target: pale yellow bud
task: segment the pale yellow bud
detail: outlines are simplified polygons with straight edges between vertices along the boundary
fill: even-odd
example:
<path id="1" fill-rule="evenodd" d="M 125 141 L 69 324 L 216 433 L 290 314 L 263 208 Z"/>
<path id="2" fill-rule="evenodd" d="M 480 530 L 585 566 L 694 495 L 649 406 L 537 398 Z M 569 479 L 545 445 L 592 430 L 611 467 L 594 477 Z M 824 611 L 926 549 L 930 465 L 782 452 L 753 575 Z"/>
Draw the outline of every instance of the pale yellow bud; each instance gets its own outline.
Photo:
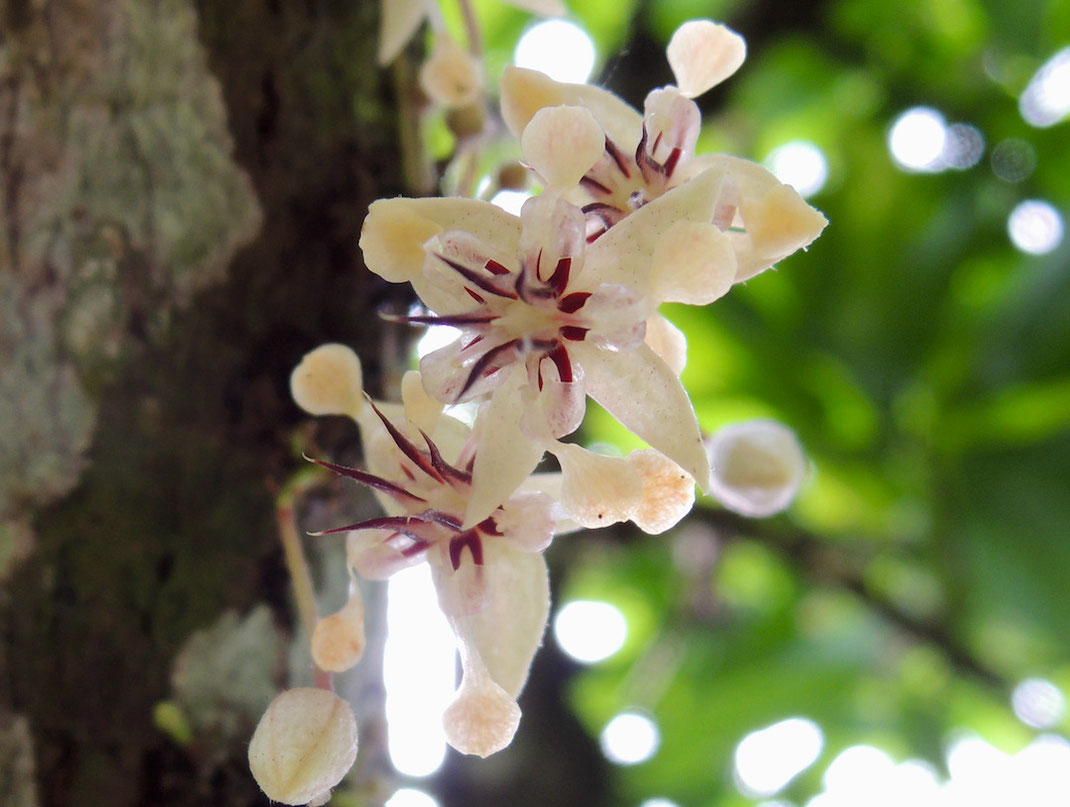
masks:
<path id="1" fill-rule="evenodd" d="M 349 669 L 359 662 L 366 644 L 363 621 L 364 611 L 362 599 L 358 588 L 353 586 L 347 603 L 341 610 L 322 619 L 317 623 L 311 638 L 311 654 L 316 665 L 327 672 L 342 672 Z"/>
<path id="2" fill-rule="evenodd" d="M 795 433 L 778 421 L 758 419 L 726 427 L 715 433 L 708 443 L 712 470 L 710 482 L 711 493 L 727 508 L 749 517 L 765 517 L 784 510 L 793 500 L 806 476 L 807 460 Z"/>
<path id="3" fill-rule="evenodd" d="M 349 704 L 330 691 L 316 688 L 299 688 L 282 692 L 273 700 L 257 727 L 249 746 L 250 769 L 258 784 L 269 799 L 289 805 L 304 805 L 310 802 L 323 803 L 323 799 L 341 780 L 353 764 L 357 751 L 357 725 Z"/>
<path id="4" fill-rule="evenodd" d="M 479 61 L 449 37 L 444 35 L 438 35 L 432 53 L 421 69 L 419 75 L 420 86 L 432 101 L 443 106 L 458 107 L 470 104 L 477 99 L 483 88 L 482 74 Z"/>
<path id="5" fill-rule="evenodd" d="M 355 417 L 363 407 L 362 370 L 359 358 L 348 346 L 330 343 L 321 346 L 306 355 L 292 373 L 290 380 L 291 393 L 298 406 L 312 415 L 347 415 Z"/>

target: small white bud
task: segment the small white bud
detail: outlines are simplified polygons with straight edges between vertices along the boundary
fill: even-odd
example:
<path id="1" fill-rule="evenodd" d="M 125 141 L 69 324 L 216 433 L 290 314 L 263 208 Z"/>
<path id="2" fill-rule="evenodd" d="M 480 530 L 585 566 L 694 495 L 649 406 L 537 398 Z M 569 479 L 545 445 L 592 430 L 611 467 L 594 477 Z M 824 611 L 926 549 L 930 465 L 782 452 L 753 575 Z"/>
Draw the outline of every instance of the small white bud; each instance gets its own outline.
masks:
<path id="1" fill-rule="evenodd" d="M 419 75 L 420 86 L 432 101 L 445 107 L 459 107 L 468 105 L 476 101 L 483 87 L 482 75 L 479 61 L 449 37 L 445 35 L 438 35 L 432 53 L 421 69 Z"/>
<path id="2" fill-rule="evenodd" d="M 298 406 L 312 415 L 347 415 L 355 417 L 363 407 L 362 370 L 359 358 L 348 346 L 329 342 L 317 348 L 306 355 L 292 373 L 290 380 L 291 393 Z"/>
<path id="3" fill-rule="evenodd" d="M 249 746 L 249 761 L 252 774 L 263 791 L 271 800 L 290 805 L 304 805 L 310 802 L 323 803 L 322 799 L 338 784 L 353 764 L 357 751 L 357 725 L 349 704 L 330 691 L 316 688 L 300 688 L 282 692 L 272 701 L 257 727 Z"/>
<path id="4" fill-rule="evenodd" d="M 794 432 L 775 420 L 758 419 L 722 428 L 709 439 L 708 448 L 712 468 L 710 480 L 711 493 L 728 509 L 749 517 L 766 517 L 786 509 L 795 497 L 807 473 L 807 458 Z"/>

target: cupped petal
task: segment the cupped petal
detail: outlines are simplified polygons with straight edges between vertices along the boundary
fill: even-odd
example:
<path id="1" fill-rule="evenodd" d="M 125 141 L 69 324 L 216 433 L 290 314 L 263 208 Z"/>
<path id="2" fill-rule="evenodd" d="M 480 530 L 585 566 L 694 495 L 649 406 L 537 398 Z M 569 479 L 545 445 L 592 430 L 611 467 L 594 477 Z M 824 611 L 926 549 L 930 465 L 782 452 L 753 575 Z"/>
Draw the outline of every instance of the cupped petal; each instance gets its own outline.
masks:
<path id="1" fill-rule="evenodd" d="M 384 580 L 401 570 L 420 563 L 424 560 L 422 554 L 407 554 L 388 540 L 393 533 L 387 530 L 362 530 L 348 532 L 346 542 L 347 563 L 356 573 L 366 580 Z"/>
<path id="2" fill-rule="evenodd" d="M 422 89 L 434 103 L 447 107 L 462 107 L 477 101 L 483 89 L 483 80 L 481 62 L 445 33 L 438 33 L 432 52 L 419 71 L 419 82 Z"/>
<path id="3" fill-rule="evenodd" d="M 525 161 L 551 186 L 566 188 L 574 186 L 601 158 L 605 151 L 605 133 L 590 111 L 583 107 L 563 105 L 543 108 L 537 111 L 523 131 L 521 145 Z"/>
<path id="4" fill-rule="evenodd" d="M 678 464 L 693 477 L 704 491 L 708 488 L 709 466 L 696 417 L 687 394 L 676 375 L 652 349 L 644 344 L 633 350 L 618 352 L 590 348 L 583 350 L 583 362 L 587 375 L 587 392 L 629 430 Z"/>
<path id="5" fill-rule="evenodd" d="M 613 226 L 588 247 L 585 260 L 583 281 L 587 284 L 602 282 L 620 284 L 643 290 L 649 289 L 652 259 L 658 243 L 674 224 L 683 221 L 708 223 L 712 221 L 725 178 L 723 172 L 708 171 L 681 186 L 673 189 L 629 215 Z"/>
<path id="6" fill-rule="evenodd" d="M 707 305 L 727 293 L 735 281 L 737 269 L 736 255 L 730 240 L 718 227 L 708 222 L 680 221 L 671 225 L 656 244 L 650 277 L 650 292 L 656 305 L 665 302 Z"/>
<path id="7" fill-rule="evenodd" d="M 424 356 L 420 361 L 420 372 L 425 390 L 435 400 L 450 404 L 477 399 L 491 392 L 503 381 L 507 373 L 505 366 L 515 361 L 516 352 L 510 345 L 516 341 L 503 334 L 492 330 L 477 342 L 463 335 L 452 342 Z"/>
<path id="8" fill-rule="evenodd" d="M 536 113 L 542 108 L 562 105 L 583 106 L 590 110 L 607 136 L 626 153 L 634 149 L 639 141 L 642 125 L 641 115 L 613 93 L 595 86 L 558 82 L 535 70 L 509 65 L 504 70 L 500 85 L 502 115 L 507 127 L 518 138 Z"/>
<path id="9" fill-rule="evenodd" d="M 661 314 L 653 314 L 648 318 L 644 341 L 670 368 L 679 378 L 686 366 L 687 352 L 687 343 L 685 334 Z"/>
<path id="10" fill-rule="evenodd" d="M 487 539 L 483 545 L 484 561 L 489 591 L 486 607 L 476 614 L 446 614 L 462 646 L 462 660 L 468 654 L 474 654 L 481 660 L 490 676 L 510 697 L 516 698 L 522 690 L 535 652 L 541 642 L 549 610 L 549 585 L 546 564 L 541 553 L 528 552 L 513 546 L 507 541 Z M 432 575 L 438 588 L 441 576 L 452 571 L 448 566 L 444 569 L 438 564 L 432 564 Z"/>
<path id="11" fill-rule="evenodd" d="M 585 248 L 586 222 L 581 209 L 566 201 L 557 193 L 547 192 L 527 200 L 521 209 L 522 231 L 520 246 L 526 264 L 536 268 L 540 280 L 549 281 L 562 259 L 568 259 L 570 263 L 565 280 L 567 286 L 569 276 L 573 276 L 581 270 Z"/>
<path id="12" fill-rule="evenodd" d="M 492 594 L 490 576 L 484 562 L 477 563 L 474 556 L 462 550 L 459 554 L 457 566 L 453 564 L 453 541 L 463 540 L 458 536 L 451 541 L 444 540 L 431 550 L 428 559 L 435 574 L 434 579 L 440 607 L 447 617 L 459 618 L 480 613 L 490 605 Z M 482 556 L 485 562 L 485 542 L 477 538 L 480 542 Z"/>
<path id="13" fill-rule="evenodd" d="M 515 699 L 491 678 L 481 660 L 474 654 L 466 654 L 462 683 L 453 700 L 443 714 L 443 726 L 447 741 L 450 746 L 462 753 L 486 757 L 503 749 L 511 742 L 518 728 L 521 714 Z"/>
<path id="14" fill-rule="evenodd" d="M 793 431 L 775 420 L 759 419 L 721 428 L 709 440 L 709 451 L 711 466 L 711 493 L 728 509 L 749 517 L 766 517 L 782 511 L 790 505 L 806 477 L 808 465 L 804 451 Z"/>
<path id="15" fill-rule="evenodd" d="M 364 628 L 364 611 L 363 602 L 359 589 L 356 585 L 351 585 L 349 597 L 345 606 L 338 611 L 320 620 L 314 629 L 310 642 L 312 658 L 318 667 L 329 672 L 342 672 L 354 666 L 361 659 L 366 644 Z"/>
<path id="16" fill-rule="evenodd" d="M 372 202 L 362 228 L 360 244 L 368 268 L 390 282 L 411 282 L 422 277 L 425 258 L 424 244 L 432 237 L 445 231 L 454 230 L 465 232 L 485 243 L 494 245 L 506 254 L 516 254 L 520 233 L 520 219 L 487 202 L 454 198 L 432 198 L 412 199 L 400 197 Z"/>
<path id="17" fill-rule="evenodd" d="M 482 407 L 477 418 L 477 431 L 478 447 L 474 463 L 472 486 L 464 518 L 463 528 L 467 529 L 481 522 L 510 497 L 543 457 L 543 444 L 531 440 L 526 434 L 521 421 L 525 411 L 521 390 L 526 381 L 524 368 L 519 367 L 511 371 L 512 375 L 496 389 L 489 402 Z"/>
<path id="18" fill-rule="evenodd" d="M 601 455 L 574 444 L 559 443 L 550 449 L 558 459 L 562 470 L 562 507 L 570 518 L 587 528 L 600 528 L 632 518 L 642 500 L 642 481 L 635 467 L 625 459 Z"/>
<path id="19" fill-rule="evenodd" d="M 393 61 L 404 46 L 412 37 L 428 12 L 428 3 L 435 0 L 383 0 L 380 4 L 380 27 L 378 61 L 379 65 L 386 65 Z"/>
<path id="20" fill-rule="evenodd" d="M 693 153 L 701 126 L 701 113 L 697 105 L 675 87 L 670 86 L 651 91 L 646 97 L 644 107 L 644 118 L 651 156 L 664 163 L 673 149 L 678 149 L 688 156 Z"/>
<path id="21" fill-rule="evenodd" d="M 653 449 L 632 451 L 626 459 L 637 470 L 642 483 L 642 500 L 630 519 L 647 534 L 659 534 L 673 527 L 690 512 L 695 500 L 695 484 L 693 478 L 674 462 Z"/>
<path id="22" fill-rule="evenodd" d="M 358 416 L 363 407 L 362 370 L 360 360 L 352 349 L 342 344 L 328 342 L 305 355 L 290 377 L 290 388 L 293 399 L 303 410 L 313 415 L 329 415 L 333 414 Z"/>
<path id="23" fill-rule="evenodd" d="M 565 348 L 557 348 L 564 353 L 564 357 L 571 380 L 562 382 L 558 364 L 551 358 L 545 355 L 536 357 L 537 369 L 535 381 L 531 378 L 532 374 L 529 369 L 529 387 L 538 390 L 534 405 L 529 413 L 531 417 L 542 419 L 543 423 L 529 423 L 530 418 L 524 422 L 531 427 L 528 431 L 536 440 L 547 431 L 554 438 L 564 437 L 577 429 L 582 422 L 586 407 L 586 395 L 583 367 L 569 359 Z"/>
<path id="24" fill-rule="evenodd" d="M 555 526 L 554 503 L 550 496 L 542 492 L 516 492 L 494 516 L 498 528 L 507 539 L 523 550 L 531 552 L 540 552 L 547 548 L 553 539 Z"/>
<path id="25" fill-rule="evenodd" d="M 744 39 L 726 26 L 704 19 L 687 21 L 675 31 L 667 47 L 667 58 L 681 92 L 691 98 L 701 95 L 730 76 L 739 69 L 746 57 L 746 45 Z"/>

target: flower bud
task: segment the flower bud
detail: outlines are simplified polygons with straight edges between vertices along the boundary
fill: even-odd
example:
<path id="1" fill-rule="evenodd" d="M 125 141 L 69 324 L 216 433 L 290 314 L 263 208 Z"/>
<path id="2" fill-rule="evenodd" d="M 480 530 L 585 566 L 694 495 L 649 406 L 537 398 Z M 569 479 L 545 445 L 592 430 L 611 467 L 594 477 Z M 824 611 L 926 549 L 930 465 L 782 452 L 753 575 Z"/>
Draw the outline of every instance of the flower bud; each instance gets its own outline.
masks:
<path id="1" fill-rule="evenodd" d="M 317 623 L 311 638 L 311 654 L 316 665 L 327 672 L 343 672 L 357 664 L 362 656 L 366 644 L 363 621 L 364 612 L 362 599 L 358 588 L 354 585 L 346 604 L 341 610 L 322 619 Z"/>
<path id="2" fill-rule="evenodd" d="M 483 85 L 479 61 L 449 37 L 444 35 L 438 35 L 432 53 L 421 69 L 419 75 L 420 86 L 432 101 L 445 107 L 462 107 L 473 103 L 478 97 Z"/>
<path id="3" fill-rule="evenodd" d="M 257 727 L 249 746 L 250 769 L 258 784 L 269 799 L 289 805 L 304 805 L 313 801 L 319 803 L 341 780 L 353 764 L 357 751 L 357 725 L 349 704 L 330 691 L 316 688 L 300 688 L 282 692 L 273 700 Z"/>
<path id="4" fill-rule="evenodd" d="M 292 373 L 290 380 L 291 393 L 298 406 L 312 415 L 343 415 L 356 416 L 363 406 L 362 373 L 360 361 L 356 354 L 347 346 L 333 343 L 320 346 L 306 355 Z"/>
<path id="5" fill-rule="evenodd" d="M 726 427 L 715 433 L 709 441 L 708 448 L 712 468 L 710 480 L 711 493 L 728 509 L 749 517 L 770 516 L 787 508 L 799 490 L 807 472 L 807 460 L 795 433 L 777 421 L 758 419 Z"/>

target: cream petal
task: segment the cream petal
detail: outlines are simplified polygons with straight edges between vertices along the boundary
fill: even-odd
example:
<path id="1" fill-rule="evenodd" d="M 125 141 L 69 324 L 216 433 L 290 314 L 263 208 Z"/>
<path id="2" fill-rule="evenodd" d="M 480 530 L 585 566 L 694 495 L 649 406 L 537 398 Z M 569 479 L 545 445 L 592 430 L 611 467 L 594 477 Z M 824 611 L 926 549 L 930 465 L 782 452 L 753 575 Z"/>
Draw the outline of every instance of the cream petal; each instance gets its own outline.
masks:
<path id="1" fill-rule="evenodd" d="M 590 324 L 590 330 L 586 337 L 588 342 L 599 347 L 614 350 L 629 350 L 642 343 L 645 335 L 646 319 L 650 304 L 649 299 L 634 288 L 618 284 L 603 283 L 598 286 L 581 310 L 585 318 Z"/>
<path id="2" fill-rule="evenodd" d="M 746 231 L 756 256 L 755 262 L 749 266 L 741 262 L 737 272 L 737 282 L 744 280 L 801 248 L 805 248 L 818 237 L 828 222 L 822 214 L 805 202 L 792 186 L 779 185 L 756 201 L 744 195 L 741 201 L 741 213 Z"/>
<path id="3" fill-rule="evenodd" d="M 487 202 L 455 198 L 433 198 L 413 199 L 399 198 L 378 200 L 372 203 L 362 228 L 360 244 L 368 268 L 390 282 L 410 282 L 422 278 L 425 256 L 424 243 L 432 237 L 447 230 L 462 231 L 485 243 L 494 245 L 505 254 L 516 254 L 520 235 L 520 219 Z"/>
<path id="4" fill-rule="evenodd" d="M 364 629 L 364 611 L 363 602 L 359 589 L 356 585 L 351 585 L 350 595 L 345 606 L 337 612 L 319 620 L 313 632 L 310 642 L 312 658 L 318 667 L 329 672 L 342 672 L 354 666 L 361 658 L 366 644 Z"/>
<path id="5" fill-rule="evenodd" d="M 554 504 L 553 515 L 555 520 L 554 535 L 558 536 L 580 530 L 583 527 L 567 516 L 560 504 L 562 496 L 562 477 L 560 472 L 545 472 L 531 474 L 520 487 L 517 492 L 537 492 L 547 494 Z"/>
<path id="6" fill-rule="evenodd" d="M 711 493 L 728 509 L 749 517 L 766 517 L 786 509 L 793 500 L 806 477 L 808 465 L 805 454 L 794 432 L 777 421 L 760 419 L 721 428 L 709 440 L 709 451 L 711 466 Z"/>
<path id="7" fill-rule="evenodd" d="M 687 343 L 685 334 L 661 314 L 652 314 L 647 320 L 645 339 L 646 344 L 660 356 L 679 378 L 686 366 L 687 350 Z"/>
<path id="8" fill-rule="evenodd" d="M 746 57 L 746 44 L 742 37 L 723 25 L 702 19 L 685 22 L 674 33 L 667 47 L 667 58 L 681 92 L 691 98 L 701 95 L 730 76 L 739 69 Z"/>
<path id="9" fill-rule="evenodd" d="M 552 363 L 543 359 L 543 389 L 539 391 L 535 408 L 537 417 L 541 417 L 551 437 L 558 438 L 566 436 L 576 430 L 582 422 L 586 406 L 586 392 L 582 367 L 576 364 L 572 365 L 573 376 L 574 380 L 570 382 L 560 382 L 556 369 L 550 370 Z M 536 427 L 528 432 L 535 435 L 542 434 L 544 430 L 540 424 L 532 424 Z"/>
<path id="10" fill-rule="evenodd" d="M 540 552 L 547 548 L 553 539 L 555 523 L 553 501 L 545 492 L 517 492 L 503 506 L 501 511 L 495 514 L 495 521 L 500 531 L 519 548 L 531 552 Z"/>
<path id="11" fill-rule="evenodd" d="M 527 552 L 513 546 L 507 541 L 483 541 L 484 561 L 489 590 L 488 603 L 478 614 L 447 615 L 462 645 L 462 660 L 468 654 L 474 654 L 482 661 L 492 679 L 512 698 L 517 698 L 526 680 L 531 662 L 543 636 L 549 609 L 549 584 L 546 563 L 541 553 Z M 432 570 L 437 585 L 441 570 L 434 564 Z"/>
<path id="12" fill-rule="evenodd" d="M 659 240 L 675 224 L 681 221 L 708 222 L 712 221 L 724 178 L 721 172 L 709 171 L 672 190 L 634 212 L 612 227 L 588 247 L 584 267 L 583 281 L 587 284 L 602 282 L 619 284 L 645 290 L 649 288 L 652 259 Z"/>
<path id="13" fill-rule="evenodd" d="M 448 541 L 442 541 L 429 551 L 428 559 L 432 567 L 440 607 L 447 616 L 457 618 L 480 613 L 491 604 L 491 581 L 485 564 L 477 564 L 468 553 L 462 553 L 459 565 L 455 570 L 450 560 L 450 549 Z M 483 541 L 484 551 L 487 542 Z"/>
<path id="14" fill-rule="evenodd" d="M 521 210 L 522 230 L 520 249 L 529 263 L 538 267 L 540 279 L 547 280 L 552 274 L 560 258 L 569 258 L 573 261 L 569 273 L 573 277 L 582 270 L 582 263 L 585 250 L 586 222 L 581 209 L 563 199 L 556 192 L 546 192 L 526 200 Z"/>
<path id="15" fill-rule="evenodd" d="M 644 344 L 634 350 L 623 352 L 589 349 L 583 350 L 583 362 L 587 375 L 587 392 L 591 396 L 633 433 L 678 464 L 696 479 L 703 490 L 708 488 L 709 466 L 696 417 L 687 394 L 674 373 L 654 351 Z"/>
<path id="16" fill-rule="evenodd" d="M 560 443 L 550 449 L 558 459 L 562 470 L 562 507 L 569 517 L 586 528 L 603 527 L 629 519 L 640 505 L 642 497 L 642 482 L 635 468 L 624 459 L 597 454 L 574 444 Z"/>
<path id="17" fill-rule="evenodd" d="M 402 379 L 401 393 L 406 419 L 411 423 L 429 435 L 433 433 L 440 419 L 443 409 L 443 404 L 431 397 L 427 392 L 424 387 L 421 375 L 418 371 L 407 371 Z"/>
<path id="18" fill-rule="evenodd" d="M 632 451 L 626 459 L 636 469 L 642 482 L 642 501 L 631 518 L 647 534 L 659 534 L 671 528 L 690 512 L 695 500 L 695 484 L 693 478 L 674 462 L 653 449 Z"/>
<path id="19" fill-rule="evenodd" d="M 478 342 L 474 343 L 464 336 L 424 356 L 420 361 L 420 370 L 424 387 L 431 397 L 446 404 L 454 404 L 462 401 L 478 399 L 494 390 L 506 377 L 507 369 L 503 368 L 497 372 L 481 376 L 465 390 L 474 363 L 491 350 L 509 340 L 507 335 L 491 332 Z"/>
<path id="20" fill-rule="evenodd" d="M 380 27 L 378 61 L 379 65 L 386 65 L 393 61 L 404 46 L 411 38 L 428 12 L 428 3 L 434 0 L 383 0 L 380 4 Z"/>
<path id="21" fill-rule="evenodd" d="M 460 107 L 468 105 L 479 99 L 483 89 L 483 80 L 481 62 L 445 33 L 436 35 L 433 51 L 419 71 L 419 82 L 422 89 L 434 103 L 447 107 Z"/>
<path id="22" fill-rule="evenodd" d="M 462 753 L 486 757 L 503 749 L 512 741 L 519 725 L 521 713 L 516 701 L 492 679 L 479 658 L 473 654 L 466 654 L 462 683 L 453 700 L 443 714 L 443 726 L 448 744 Z"/>
<path id="23" fill-rule="evenodd" d="M 712 223 L 681 221 L 670 226 L 657 243 L 653 257 L 651 273 L 651 294 L 655 303 L 673 302 L 705 306 L 727 293 L 735 281 L 737 266 L 736 256 L 730 239 Z"/>
<path id="24" fill-rule="evenodd" d="M 524 368 L 518 367 L 511 371 L 512 375 L 494 391 L 490 401 L 482 407 L 477 417 L 478 445 L 473 472 L 472 486 L 465 514 L 463 527 L 467 529 L 479 523 L 510 497 L 542 458 L 544 446 L 527 438 L 521 422 L 525 409 L 520 388 L 526 381 Z"/>
<path id="25" fill-rule="evenodd" d="M 641 136 L 642 118 L 639 113 L 614 94 L 595 86 L 557 82 L 540 72 L 511 65 L 504 69 L 501 81 L 501 112 L 506 125 L 517 138 L 541 108 L 563 105 L 582 106 L 590 110 L 608 137 L 625 153 L 633 152 Z"/>
<path id="26" fill-rule="evenodd" d="M 357 417 L 363 408 L 362 370 L 360 360 L 352 349 L 342 344 L 327 343 L 305 355 L 290 377 L 290 388 L 293 399 L 303 410 L 313 415 L 328 415 L 335 414 Z"/>
<path id="27" fill-rule="evenodd" d="M 651 91 L 646 97 L 644 107 L 644 120 L 649 141 L 658 147 L 650 149 L 653 156 L 662 163 L 673 148 L 680 148 L 687 156 L 693 152 L 701 126 L 701 113 L 696 103 L 683 95 L 677 88 L 671 86 Z"/>
<path id="28" fill-rule="evenodd" d="M 400 570 L 423 562 L 424 558 L 419 554 L 407 556 L 399 549 L 385 540 L 393 533 L 386 530 L 360 530 L 347 533 L 346 545 L 347 561 L 350 567 L 365 580 L 385 580 Z M 389 513 L 395 515 L 399 513 L 395 507 L 395 512 Z"/>
<path id="29" fill-rule="evenodd" d="M 521 145 L 525 161 L 551 186 L 566 188 L 573 186 L 600 160 L 605 151 L 605 134 L 593 115 L 583 107 L 563 105 L 543 108 L 537 111 L 523 131 Z"/>

